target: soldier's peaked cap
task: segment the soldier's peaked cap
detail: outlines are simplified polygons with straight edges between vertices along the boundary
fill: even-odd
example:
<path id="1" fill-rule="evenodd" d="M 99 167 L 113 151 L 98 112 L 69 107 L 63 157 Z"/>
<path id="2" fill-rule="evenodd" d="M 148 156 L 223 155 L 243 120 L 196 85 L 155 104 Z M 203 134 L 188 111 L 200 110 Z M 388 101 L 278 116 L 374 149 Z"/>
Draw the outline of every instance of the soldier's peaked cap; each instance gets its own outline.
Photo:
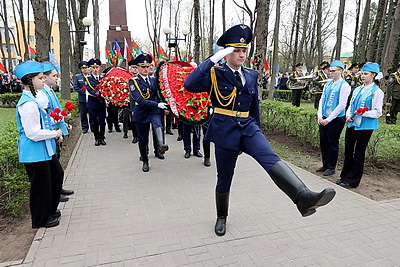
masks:
<path id="1" fill-rule="evenodd" d="M 250 27 L 244 24 L 240 24 L 232 27 L 223 33 L 221 37 L 217 40 L 217 45 L 223 47 L 238 47 L 247 48 L 248 44 L 251 42 L 252 38 L 252 31 Z"/>
<path id="2" fill-rule="evenodd" d="M 88 62 L 86 61 L 81 61 L 78 65 L 78 67 L 79 69 L 84 67 L 88 67 Z"/>
<path id="3" fill-rule="evenodd" d="M 141 54 L 137 56 L 132 63 L 134 63 L 131 65 L 144 66 L 148 66 L 152 63 L 152 59 L 150 55 L 146 54 Z"/>
<path id="4" fill-rule="evenodd" d="M 96 58 L 93 58 L 89 60 L 88 63 L 90 67 L 97 66 L 101 66 L 102 64 L 100 60 Z"/>

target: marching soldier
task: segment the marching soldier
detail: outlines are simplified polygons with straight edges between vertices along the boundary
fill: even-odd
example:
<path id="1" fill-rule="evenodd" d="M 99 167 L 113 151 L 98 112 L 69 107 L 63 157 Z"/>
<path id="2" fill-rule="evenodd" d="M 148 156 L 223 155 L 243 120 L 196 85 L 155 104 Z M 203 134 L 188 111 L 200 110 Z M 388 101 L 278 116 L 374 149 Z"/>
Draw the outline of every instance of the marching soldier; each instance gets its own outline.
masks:
<path id="1" fill-rule="evenodd" d="M 396 124 L 397 120 L 397 115 L 400 110 L 400 62 L 397 67 L 397 72 L 395 72 L 390 75 L 387 93 L 388 93 L 388 101 L 391 102 L 390 115 L 389 119 L 387 123 L 390 124 Z"/>
<path id="2" fill-rule="evenodd" d="M 87 61 L 81 61 L 78 65 L 78 66 L 81 71 L 81 73 L 76 75 L 75 77 L 74 84 L 74 89 L 77 93 L 78 91 L 78 96 L 80 115 L 82 132 L 85 134 L 87 133 L 89 128 L 88 118 L 87 99 L 88 95 L 87 97 L 86 86 L 87 88 L 85 77 L 89 75 L 90 75 Z"/>
<path id="3" fill-rule="evenodd" d="M 292 105 L 298 107 L 300 107 L 300 102 L 303 89 L 293 89 L 292 92 Z M 296 78 L 302 77 L 304 76 L 302 68 L 303 63 L 297 63 L 295 66 L 295 70 L 291 76 L 288 78 L 294 81 L 297 81 L 293 79 Z"/>
<path id="4" fill-rule="evenodd" d="M 91 75 L 84 77 L 87 85 L 88 97 L 88 101 L 87 105 L 89 112 L 89 119 L 91 131 L 93 132 L 95 139 L 95 146 L 106 145 L 105 138 L 106 114 L 106 103 L 105 99 L 101 96 L 100 92 L 97 88 L 97 86 L 102 77 L 100 73 L 99 69 L 102 63 L 99 59 L 93 58 L 88 62 L 91 70 Z"/>
<path id="5" fill-rule="evenodd" d="M 213 115 L 210 121 L 205 140 L 214 142 L 217 172 L 216 198 L 217 220 L 215 226 L 215 233 L 220 236 L 224 235 L 226 231 L 226 223 L 228 212 L 230 189 L 237 159 L 241 151 L 253 157 L 265 170 L 280 189 L 295 202 L 302 216 L 308 216 L 314 213 L 316 208 L 328 204 L 333 198 L 336 192 L 330 187 L 319 193 L 310 191 L 300 179 L 274 152 L 260 129 L 259 105 L 257 89 L 258 72 L 242 67 L 246 57 L 247 47 L 252 39 L 252 31 L 247 25 L 241 24 L 228 29 L 217 41 L 217 45 L 225 47 L 199 65 L 187 78 L 184 85 L 189 92 L 209 92 L 214 109 Z M 225 56 L 228 63 L 216 65 Z"/>
<path id="6" fill-rule="evenodd" d="M 318 109 L 319 101 L 320 101 L 324 85 L 325 84 L 320 82 L 323 81 L 329 78 L 329 63 L 326 61 L 324 61 L 319 64 L 319 68 L 320 68 L 315 74 L 315 79 L 313 80 L 314 86 L 315 86 L 317 90 L 313 93 L 314 97 L 314 108 Z"/>
<path id="7" fill-rule="evenodd" d="M 158 149 L 158 153 L 163 155 L 168 149 L 168 145 L 164 144 L 162 124 L 162 118 L 163 110 L 168 108 L 165 103 L 160 103 L 155 86 L 156 79 L 149 77 L 149 68 L 153 59 L 147 54 L 141 54 L 135 58 L 133 64 L 138 66 L 138 74 L 136 77 L 129 79 L 129 86 L 132 98 L 135 102 L 133 120 L 136 126 L 139 138 L 139 142 L 138 142 L 141 158 L 143 162 L 142 170 L 145 172 L 149 172 L 148 151 L 148 147 L 150 123 L 151 123 L 155 135 L 157 139 Z"/>
<path id="8" fill-rule="evenodd" d="M 128 130 L 131 129 L 132 131 L 132 143 L 137 143 L 138 141 L 138 137 L 136 127 L 132 119 L 133 114 L 133 110 L 135 103 L 131 95 L 130 98 L 130 102 L 128 106 L 124 107 L 123 112 L 123 131 L 124 133 L 123 138 L 126 139 L 128 138 Z M 129 72 L 134 76 L 138 75 L 137 66 L 133 64 L 134 60 L 135 59 L 133 59 L 128 62 L 129 70 Z"/>

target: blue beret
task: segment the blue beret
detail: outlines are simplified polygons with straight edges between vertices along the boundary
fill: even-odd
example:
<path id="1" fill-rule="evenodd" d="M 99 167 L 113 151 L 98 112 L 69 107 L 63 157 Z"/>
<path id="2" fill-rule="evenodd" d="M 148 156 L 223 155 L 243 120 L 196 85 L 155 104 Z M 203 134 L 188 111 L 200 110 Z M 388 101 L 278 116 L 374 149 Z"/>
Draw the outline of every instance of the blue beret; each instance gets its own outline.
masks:
<path id="1" fill-rule="evenodd" d="M 362 71 L 367 71 L 375 73 L 379 73 L 380 72 L 380 68 L 379 64 L 378 64 L 374 62 L 368 62 L 363 66 Z"/>
<path id="2" fill-rule="evenodd" d="M 223 35 L 218 39 L 217 44 L 218 46 L 227 47 L 242 47 L 247 48 L 248 44 L 251 42 L 252 38 L 252 31 L 250 27 L 244 24 L 240 24 L 232 27 L 223 33 Z"/>
<path id="3" fill-rule="evenodd" d="M 137 56 L 132 63 L 132 65 L 143 66 L 148 66 L 152 63 L 152 59 L 150 55 L 146 54 L 141 54 Z"/>
<path id="4" fill-rule="evenodd" d="M 29 74 L 38 73 L 42 73 L 44 68 L 42 64 L 36 61 L 29 60 L 31 61 L 25 61 L 17 65 L 14 71 L 14 73 L 18 79 L 20 79 L 26 75 Z"/>
<path id="5" fill-rule="evenodd" d="M 332 61 L 330 64 L 330 67 L 339 67 L 343 69 L 344 71 L 345 67 L 343 62 L 339 60 L 334 60 L 336 61 Z"/>
<path id="6" fill-rule="evenodd" d="M 97 66 L 101 66 L 102 64 L 100 60 L 96 58 L 93 58 L 89 60 L 88 63 L 89 67 Z"/>
<path id="7" fill-rule="evenodd" d="M 78 65 L 78 67 L 79 69 L 83 67 L 88 67 L 88 62 L 86 61 L 81 61 Z"/>
<path id="8" fill-rule="evenodd" d="M 44 62 L 40 63 L 43 65 L 43 71 L 44 73 L 55 69 L 54 65 L 52 63 L 48 62 Z"/>

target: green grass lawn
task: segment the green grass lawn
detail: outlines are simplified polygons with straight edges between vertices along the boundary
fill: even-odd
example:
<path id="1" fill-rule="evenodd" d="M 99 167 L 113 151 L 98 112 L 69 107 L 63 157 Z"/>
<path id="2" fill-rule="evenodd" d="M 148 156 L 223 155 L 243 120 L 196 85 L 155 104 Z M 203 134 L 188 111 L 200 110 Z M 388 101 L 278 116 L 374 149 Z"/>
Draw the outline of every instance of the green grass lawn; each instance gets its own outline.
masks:
<path id="1" fill-rule="evenodd" d="M 7 121 L 11 120 L 15 120 L 15 108 L 0 108 L 0 131 L 2 131 L 4 127 L 1 126 Z"/>

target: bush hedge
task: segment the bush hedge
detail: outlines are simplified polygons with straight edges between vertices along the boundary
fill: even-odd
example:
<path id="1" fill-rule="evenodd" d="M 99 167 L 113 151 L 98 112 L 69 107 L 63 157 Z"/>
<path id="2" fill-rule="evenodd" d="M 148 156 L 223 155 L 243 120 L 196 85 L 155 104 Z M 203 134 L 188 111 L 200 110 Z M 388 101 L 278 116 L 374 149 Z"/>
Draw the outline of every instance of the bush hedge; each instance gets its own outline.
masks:
<path id="1" fill-rule="evenodd" d="M 317 147 L 319 147 L 319 131 L 317 121 L 317 110 L 309 108 L 294 107 L 278 101 L 270 100 L 263 100 L 261 107 L 261 114 L 262 122 L 267 131 L 276 131 L 285 133 L 296 136 L 301 143 Z M 394 125 L 388 125 L 384 123 L 384 117 L 382 117 L 379 124 L 380 128 L 374 132 L 368 145 L 367 150 L 366 157 L 369 158 L 384 160 L 396 160 L 400 159 L 400 126 Z M 344 147 L 344 143 L 345 129 L 343 129 L 340 142 L 341 149 Z"/>
<path id="2" fill-rule="evenodd" d="M 15 107 L 21 95 L 21 93 L 6 93 L 4 94 L 0 94 L 0 107 Z"/>
<path id="3" fill-rule="evenodd" d="M 290 102 L 292 98 L 292 90 L 274 90 L 274 100 L 284 101 L 288 101 Z M 300 98 L 304 101 L 312 101 L 313 96 L 311 94 L 309 90 L 303 90 L 302 97 Z M 262 98 L 263 99 L 268 99 L 269 89 L 263 89 Z"/>

